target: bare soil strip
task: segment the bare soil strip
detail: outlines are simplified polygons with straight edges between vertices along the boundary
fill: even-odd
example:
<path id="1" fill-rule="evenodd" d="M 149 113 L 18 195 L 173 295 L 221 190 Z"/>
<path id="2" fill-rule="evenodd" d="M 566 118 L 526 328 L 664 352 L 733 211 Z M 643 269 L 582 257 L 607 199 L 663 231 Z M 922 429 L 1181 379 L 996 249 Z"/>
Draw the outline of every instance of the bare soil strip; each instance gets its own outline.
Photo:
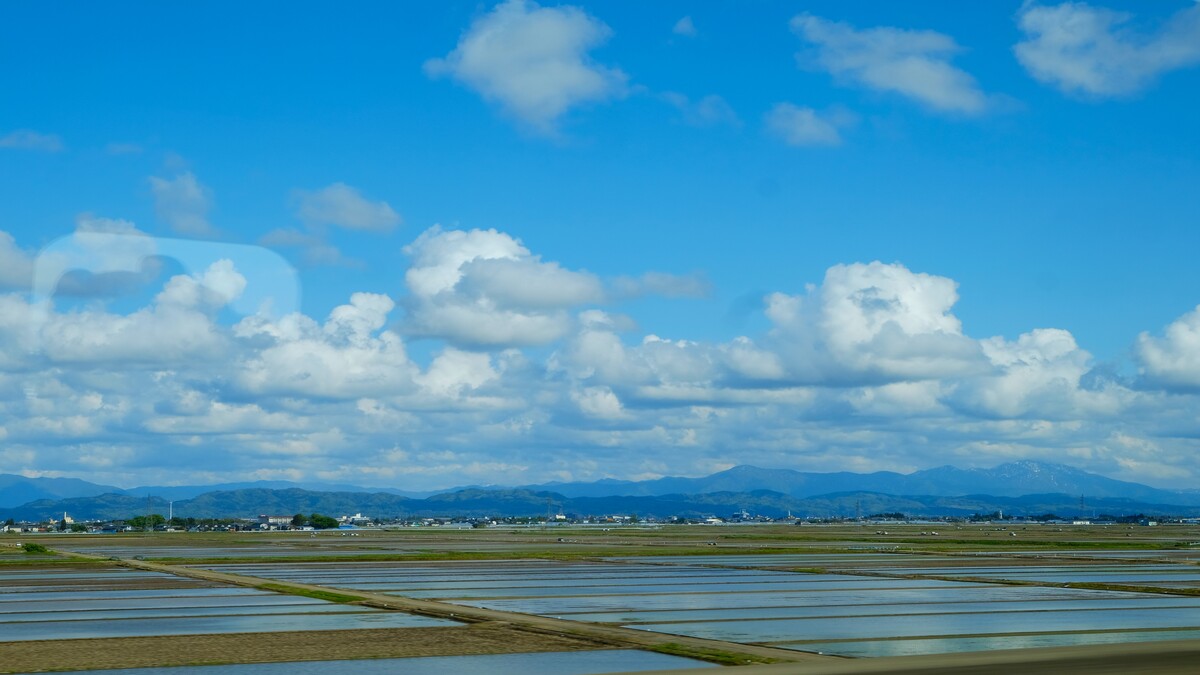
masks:
<path id="1" fill-rule="evenodd" d="M 606 648 L 604 644 L 576 638 L 529 633 L 500 624 L 481 623 L 465 627 L 446 627 L 292 632 L 288 633 L 139 637 L 108 639 L 55 640 L 19 643 L 0 643 L 0 674 L 63 670 L 125 668 L 328 660 L 389 658 L 591 650 Z"/>

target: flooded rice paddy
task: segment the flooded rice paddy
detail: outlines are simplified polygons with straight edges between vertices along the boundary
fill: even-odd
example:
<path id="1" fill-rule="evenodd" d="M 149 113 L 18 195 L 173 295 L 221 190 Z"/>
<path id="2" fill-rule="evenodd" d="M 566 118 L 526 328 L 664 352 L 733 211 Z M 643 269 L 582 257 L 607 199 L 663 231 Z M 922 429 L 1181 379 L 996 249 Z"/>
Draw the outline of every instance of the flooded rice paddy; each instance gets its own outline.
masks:
<path id="1" fill-rule="evenodd" d="M 238 587 L 225 586 L 154 572 L 143 572 L 114 567 L 92 567 L 85 571 L 75 568 L 62 569 L 10 570 L 0 569 L 0 642 L 147 636 L 442 626 L 457 625 L 448 621 Z"/>
<path id="2" fill-rule="evenodd" d="M 55 547 L 117 558 L 171 559 L 181 564 L 279 581 L 405 597 L 571 621 L 618 626 L 672 642 L 683 636 L 781 648 L 800 658 L 817 658 L 800 652 L 853 657 L 873 657 L 1200 639 L 1200 549 L 1189 544 L 1200 532 L 1172 538 L 1155 529 L 1133 531 L 1146 547 L 1130 546 L 1123 531 L 1082 530 L 1071 536 L 1088 543 L 1079 549 L 1010 543 L 969 549 L 961 541 L 914 550 L 911 531 L 894 543 L 856 541 L 851 531 L 783 527 L 764 540 L 761 528 L 607 532 L 441 531 L 293 534 L 186 535 L 56 538 Z M 310 632 L 360 628 L 450 630 L 453 635 L 488 635 L 456 622 L 117 567 L 50 564 L 0 567 L 0 646 L 82 637 L 165 640 L 164 636 L 209 634 L 220 640 L 243 639 L 257 633 L 290 633 L 297 641 Z M 597 645 L 514 645 L 507 633 L 489 648 L 473 650 L 398 651 L 353 663 L 354 672 L 497 672 L 612 672 L 695 666 L 698 662 L 641 651 L 611 648 L 643 644 L 636 640 L 596 651 Z M 328 671 L 331 662 L 303 662 L 222 667 L 222 671 L 261 675 Z M 264 660 L 365 658 L 356 650 L 297 657 L 289 651 Z M 395 633 L 353 630 L 328 637 L 341 644 L 357 633 L 368 645 L 374 636 Z M 205 668 L 111 671 L 187 675 Z M 1116 542 L 1128 550 L 1091 550 L 1097 538 Z M 1048 530 L 1036 535 L 1047 541 L 1064 536 Z"/>
<path id="3" fill-rule="evenodd" d="M 668 556 L 644 558 L 612 558 L 602 562 L 503 561 L 480 563 L 292 563 L 218 566 L 213 568 L 254 576 L 445 601 L 470 606 L 581 621 L 607 623 L 647 631 L 848 656 L 875 656 L 1180 639 L 1200 634 L 1200 597 L 1062 587 L 1064 583 L 1092 582 L 1182 587 L 1200 580 L 1200 570 L 1192 565 L 1107 562 L 1093 559 L 1075 563 L 1054 558 L 1015 560 L 1009 558 L 865 553 L 861 554 Z M 1009 581 L 1037 583 L 1010 586 Z"/>

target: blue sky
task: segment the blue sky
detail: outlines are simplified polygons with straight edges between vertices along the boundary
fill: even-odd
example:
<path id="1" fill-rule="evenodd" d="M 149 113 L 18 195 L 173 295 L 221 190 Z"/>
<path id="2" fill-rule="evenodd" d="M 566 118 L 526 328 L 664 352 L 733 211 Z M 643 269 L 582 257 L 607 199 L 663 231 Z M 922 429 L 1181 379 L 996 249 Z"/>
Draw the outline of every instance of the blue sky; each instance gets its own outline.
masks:
<path id="1" fill-rule="evenodd" d="M 1200 174 L 1200 6 L 1168 1 L 1152 3 L 633 3 L 383 3 L 335 9 L 317 3 L 83 6 L 58 14 L 32 4 L 11 9 L 0 47 L 5 83 L 0 125 L 0 345 L 0 469 L 35 474 L 89 475 L 121 484 L 170 481 L 182 465 L 206 478 L 322 478 L 419 488 L 474 482 L 696 474 L 742 462 L 816 470 L 909 470 L 947 463 L 985 465 L 1023 457 L 1062 461 L 1126 479 L 1185 486 L 1195 476 L 1196 392 L 1200 390 L 1200 276 L 1195 273 Z M 157 252 L 159 263 L 114 292 L 97 276 L 86 293 L 63 286 L 31 330 L 33 268 L 62 272 Z M 293 268 L 299 303 L 260 310 L 268 280 Z M 46 253 L 61 238 L 91 254 L 64 266 Z M 193 240 L 191 265 L 171 260 Z M 256 257 L 232 244 L 274 250 Z"/>

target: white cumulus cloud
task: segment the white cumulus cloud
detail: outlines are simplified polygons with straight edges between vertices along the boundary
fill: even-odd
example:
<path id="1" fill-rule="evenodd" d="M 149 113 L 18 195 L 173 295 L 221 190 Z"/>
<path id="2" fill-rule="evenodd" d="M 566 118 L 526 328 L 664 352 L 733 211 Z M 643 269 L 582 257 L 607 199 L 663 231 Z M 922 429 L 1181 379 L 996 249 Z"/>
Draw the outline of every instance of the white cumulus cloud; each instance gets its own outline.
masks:
<path id="1" fill-rule="evenodd" d="M 1153 384 L 1169 389 L 1200 389 L 1200 305 L 1166 327 L 1163 337 L 1155 337 L 1144 331 L 1138 338 L 1135 351 L 1143 376 Z"/>
<path id="2" fill-rule="evenodd" d="M 917 101 L 937 111 L 977 115 L 987 108 L 987 98 L 972 75 L 951 64 L 951 59 L 962 50 L 950 36 L 930 30 L 909 30 L 891 27 L 859 29 L 847 23 L 831 21 L 805 13 L 794 17 L 790 24 L 793 32 L 813 47 L 812 52 L 797 55 L 802 65 L 812 64 L 834 76 L 837 81 L 878 91 L 895 93 Z"/>
<path id="3" fill-rule="evenodd" d="M 302 396 L 323 399 L 353 399 L 372 396 L 397 395 L 411 390 L 418 368 L 409 360 L 402 338 L 391 331 L 382 330 L 395 303 L 384 294 L 354 293 L 349 304 L 335 307 L 323 325 L 301 314 L 292 314 L 278 321 L 269 321 L 259 317 L 246 317 L 234 327 L 234 334 L 250 347 L 246 358 L 238 367 L 237 383 L 241 389 L 257 394 Z"/>
<path id="4" fill-rule="evenodd" d="M 446 231 L 433 227 L 404 249 L 413 260 L 405 278 L 411 294 L 406 326 L 413 334 L 443 338 L 457 344 L 471 347 L 545 344 L 562 337 L 572 324 L 567 309 L 600 301 L 604 298 L 603 284 L 592 274 L 565 269 L 556 263 L 542 261 L 511 236 L 494 230 Z"/>
<path id="5" fill-rule="evenodd" d="M 951 398 L 982 415 L 1000 417 L 1074 418 L 1116 413 L 1128 398 L 1123 391 L 1115 387 L 1088 389 L 1081 386 L 1081 381 L 1091 368 L 1091 354 L 1079 348 L 1072 334 L 1062 329 L 1036 329 L 1019 336 L 1016 342 L 997 337 L 981 340 L 981 348 L 996 369 L 991 373 L 964 381 Z"/>
<path id="6" fill-rule="evenodd" d="M 879 262 L 837 265 L 800 293 L 773 293 L 765 300 L 770 329 L 719 343 L 678 335 L 641 335 L 630 318 L 588 305 L 616 300 L 594 275 L 543 260 L 513 236 L 493 230 L 445 231 L 434 227 L 409 247 L 408 291 L 399 301 L 380 293 L 355 293 L 320 320 L 299 313 L 253 314 L 230 326 L 230 312 L 260 292 L 261 277 L 222 259 L 166 281 L 146 307 L 118 314 L 103 298 L 60 298 L 37 304 L 18 294 L 0 294 L 0 459 L 21 472 L 58 471 L 64 465 L 87 466 L 99 481 L 152 483 L 185 471 L 216 482 L 246 475 L 389 483 L 417 489 L 461 484 L 468 472 L 518 484 L 571 475 L 587 479 L 673 472 L 705 473 L 737 463 L 842 470 L 906 470 L 945 463 L 990 464 L 1017 458 L 1057 459 L 1089 468 L 1174 481 L 1199 473 L 1191 440 L 1200 433 L 1200 307 L 1135 347 L 1143 385 L 1133 389 L 1098 365 L 1065 329 L 1039 328 L 1014 337 L 971 338 L 954 312 L 959 290 L 952 279 Z M 83 217 L 74 238 L 90 236 L 89 258 L 127 263 L 105 237 L 125 237 L 131 251 L 152 240 L 126 221 Z M 400 332 L 415 325 L 448 342 L 410 353 Z M 647 277 L 630 280 L 667 293 L 678 280 Z"/>
<path id="7" fill-rule="evenodd" d="M 1133 15 L 1083 3 L 1068 2 L 1051 6 L 1027 3 L 1018 14 L 1018 25 L 1026 37 L 1013 48 L 1018 60 L 1035 79 L 1070 93 L 1099 97 L 1130 95 L 1148 87 L 1160 74 L 1200 63 L 1200 3 L 1177 11 L 1155 32 L 1141 32 L 1129 26 Z"/>
<path id="8" fill-rule="evenodd" d="M 353 230 L 376 231 L 388 231 L 401 223 L 402 219 L 386 201 L 373 202 L 363 197 L 359 190 L 343 183 L 338 182 L 314 191 L 296 191 L 296 216 L 306 225 L 310 227 L 335 226 Z"/>
<path id="9" fill-rule="evenodd" d="M 900 264 L 873 263 L 867 264 L 836 265 L 827 271 L 823 283 L 803 295 L 771 294 L 767 300 L 767 315 L 774 325 L 769 340 L 796 379 L 803 381 L 829 382 L 884 381 L 929 379 L 969 374 L 987 365 L 977 343 L 963 335 L 960 321 L 951 311 L 958 298 L 955 282 L 948 278 L 912 272 Z"/>
<path id="10" fill-rule="evenodd" d="M 216 232 L 206 218 L 212 203 L 211 191 L 199 182 L 191 172 L 186 172 L 169 179 L 154 176 L 149 178 L 157 216 L 179 234 L 203 237 L 212 237 Z"/>
<path id="11" fill-rule="evenodd" d="M 444 58 L 431 59 L 425 63 L 425 72 L 431 76 L 449 76 L 474 90 L 535 131 L 554 135 L 559 119 L 568 111 L 586 103 L 604 101 L 625 95 L 627 77 L 622 71 L 599 64 L 588 53 L 609 39 L 611 31 L 604 23 L 575 6 L 542 7 L 528 0 L 508 0 L 473 22 L 460 38 L 456 48 Z"/>
<path id="12" fill-rule="evenodd" d="M 590 417 L 607 420 L 618 420 L 627 416 L 619 399 L 609 387 L 589 387 L 578 391 L 572 392 L 571 397 L 582 413 Z"/>

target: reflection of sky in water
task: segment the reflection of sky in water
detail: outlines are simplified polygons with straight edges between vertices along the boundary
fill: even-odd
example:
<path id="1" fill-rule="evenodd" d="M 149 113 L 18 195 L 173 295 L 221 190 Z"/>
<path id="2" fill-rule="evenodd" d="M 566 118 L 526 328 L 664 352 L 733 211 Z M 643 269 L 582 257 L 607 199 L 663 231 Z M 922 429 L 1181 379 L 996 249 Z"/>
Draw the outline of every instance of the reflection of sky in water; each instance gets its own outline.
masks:
<path id="1" fill-rule="evenodd" d="M 15 593 L 0 595 L 0 602 L 41 600 L 54 601 L 64 599 L 63 593 L 68 593 L 71 600 L 88 599 L 129 598 L 154 598 L 177 597 L 242 595 L 254 592 L 249 589 L 215 587 L 217 588 L 202 588 L 138 589 L 125 589 L 94 591 L 74 590 L 62 592 L 41 592 Z"/>
<path id="2" fill-rule="evenodd" d="M 919 639 L 858 642 L 790 644 L 779 645 L 787 648 L 856 657 L 878 657 L 1031 648 L 1171 640 L 1200 639 L 1200 631 L 1133 631 L 1127 632 L 960 638 Z"/>
<path id="3" fill-rule="evenodd" d="M 624 623 L 649 623 L 743 619 L 802 618 L 829 616 L 891 616 L 897 614 L 939 614 L 1042 611 L 1051 610 L 1140 609 L 1166 607 L 1188 607 L 1200 609 L 1200 598 L 1167 598 L 1105 600 L 1079 600 L 1008 602 L 965 602 L 895 605 L 858 605 L 791 607 L 774 607 L 670 611 L 590 613 L 574 614 L 565 617 L 573 620 Z"/>
<path id="4" fill-rule="evenodd" d="M 474 598 L 522 596 L 527 597 L 585 595 L 618 591 L 623 595 L 670 593 L 683 593 L 700 594 L 705 593 L 752 592 L 756 591 L 778 593 L 809 590 L 816 592 L 833 589 L 900 587 L 930 587 L 954 582 L 944 582 L 917 580 L 896 580 L 893 587 L 892 580 L 858 579 L 853 578 L 847 581 L 828 581 L 818 585 L 804 582 L 744 583 L 733 584 L 725 583 L 677 585 L 655 585 L 600 588 L 533 588 L 511 589 L 505 588 L 433 591 L 410 591 L 402 586 L 394 591 L 413 598 Z"/>
<path id="5" fill-rule="evenodd" d="M 117 579 L 156 578 L 175 578 L 161 573 L 126 570 L 118 568 L 113 570 L 78 572 L 36 572 L 4 571 L 0 572 L 0 583 L 6 580 L 24 580 L 45 579 L 54 580 L 77 579 L 100 580 Z"/>
<path id="6" fill-rule="evenodd" d="M 1041 612 L 938 615 L 883 617 L 862 617 L 696 623 L 653 624 L 633 626 L 644 630 L 739 642 L 748 641 L 831 640 L 876 637 L 903 637 L 1026 632 L 1106 630 L 1149 628 L 1200 627 L 1200 613 L 1191 608 L 1164 608 L 1153 610 L 1047 611 Z"/>
<path id="7" fill-rule="evenodd" d="M 829 591 L 775 595 L 758 593 L 740 594 L 633 596 L 615 595 L 595 597 L 495 600 L 468 601 L 461 604 L 511 611 L 544 614 L 632 610 L 703 610 L 763 607 L 767 606 L 816 607 L 857 606 L 865 610 L 878 605 L 889 605 L 898 613 L 905 603 L 1022 601 L 1044 599 L 1075 599 L 1141 597 L 1135 594 L 1031 587 L 947 586 L 932 588 L 914 588 L 862 591 Z"/>
<path id="8" fill-rule="evenodd" d="M 265 632 L 459 625 L 454 622 L 325 602 L 320 600 L 270 593 L 243 587 L 214 586 L 206 582 L 159 573 L 112 568 L 88 570 L 0 570 L 0 642 L 78 638 L 101 638 L 150 635 Z M 135 588 L 121 586 L 164 582 L 177 588 Z M 22 581 L 25 585 L 5 585 L 5 581 Z M 84 581 L 80 584 L 70 584 L 66 581 Z"/>
<path id="9" fill-rule="evenodd" d="M 1170 566 L 1105 564 L 1075 568 L 1061 561 L 1046 560 L 1044 565 L 1007 565 L 995 558 L 971 559 L 972 568 L 946 565 L 963 559 L 941 556 L 830 555 L 722 556 L 614 560 L 613 564 L 572 564 L 531 561 L 485 564 L 355 565 L 352 572 L 337 563 L 216 566 L 220 569 L 260 576 L 346 587 L 358 587 L 412 597 L 448 599 L 466 605 L 579 620 L 610 622 L 646 630 L 741 642 L 837 641 L 869 638 L 904 638 L 1024 632 L 1146 630 L 1130 633 L 1127 640 L 1147 639 L 1148 629 L 1200 627 L 1200 599 L 1053 587 L 1029 587 L 843 574 L 813 574 L 745 569 L 737 565 L 789 564 L 800 567 L 823 566 L 935 574 L 973 574 L 1076 581 L 1117 576 L 1168 581 L 1200 576 L 1189 569 Z M 989 649 L 1057 642 L 1051 637 L 1015 641 L 990 640 L 945 643 L 941 640 L 903 640 L 912 654 L 948 649 Z M 705 567 L 703 563 L 729 565 L 725 568 Z"/>
<path id="10" fill-rule="evenodd" d="M 450 621 L 386 611 L 365 611 L 358 607 L 359 613 L 268 615 L 140 619 L 125 619 L 118 621 L 91 620 L 0 624 L 0 642 L 39 640 L 169 635 L 244 633 L 442 626 L 461 625 Z"/>
<path id="11" fill-rule="evenodd" d="M 88 610 L 73 608 L 66 608 L 62 611 L 37 611 L 21 613 L 0 613 L 0 630 L 3 630 L 4 622 L 45 622 L 87 620 L 171 617 L 243 615 L 293 614 L 300 613 L 338 613 L 350 611 L 362 611 L 361 607 L 342 605 L 315 600 L 307 605 L 284 604 L 280 605 L 229 606 L 211 607 L 196 607 L 192 606 L 152 608 Z"/>
<path id="12" fill-rule="evenodd" d="M 243 607 L 289 605 L 327 604 L 322 601 L 304 597 L 262 592 L 251 592 L 246 594 L 199 597 L 161 597 L 139 598 L 116 597 L 105 599 L 76 599 L 73 595 L 59 596 L 58 600 L 13 601 L 0 603 L 0 621 L 6 620 L 4 616 L 10 613 L 49 612 L 99 610 L 146 609 L 171 608 Z"/>

